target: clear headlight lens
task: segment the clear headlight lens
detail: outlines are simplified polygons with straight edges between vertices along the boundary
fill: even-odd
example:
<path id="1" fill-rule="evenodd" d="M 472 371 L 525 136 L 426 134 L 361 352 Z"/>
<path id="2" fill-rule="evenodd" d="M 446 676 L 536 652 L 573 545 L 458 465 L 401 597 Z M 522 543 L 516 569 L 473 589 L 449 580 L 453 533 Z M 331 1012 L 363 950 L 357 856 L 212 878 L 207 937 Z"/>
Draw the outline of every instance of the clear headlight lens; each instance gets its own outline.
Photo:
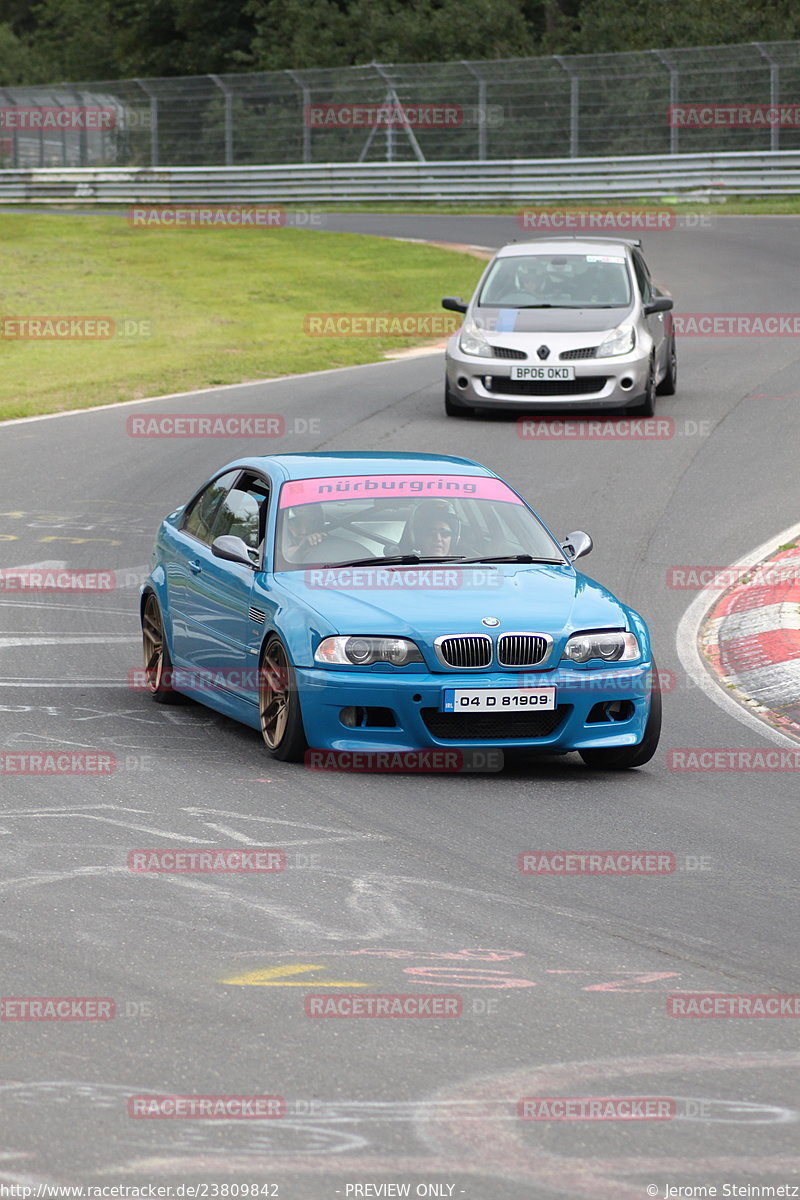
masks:
<path id="1" fill-rule="evenodd" d="M 409 639 L 393 637 L 332 636 L 322 640 L 315 653 L 315 661 L 327 665 L 370 665 L 377 662 L 386 662 L 396 666 L 403 666 L 410 663 L 423 663 L 424 659 L 417 645 Z"/>
<path id="2" fill-rule="evenodd" d="M 623 325 L 612 331 L 598 348 L 596 354 L 598 358 L 618 356 L 629 353 L 635 348 L 635 331 L 633 325 Z"/>
<path id="3" fill-rule="evenodd" d="M 576 634 L 570 637 L 563 651 L 562 660 L 567 660 L 577 663 L 584 663 L 592 659 L 598 659 L 608 662 L 626 662 L 639 659 L 641 652 L 637 638 L 633 633 L 617 632 L 599 632 L 595 633 Z"/>
<path id="4" fill-rule="evenodd" d="M 459 344 L 462 352 L 468 355 L 487 357 L 492 357 L 492 350 L 484 335 L 483 330 L 476 324 L 472 318 L 467 318 L 462 327 Z"/>

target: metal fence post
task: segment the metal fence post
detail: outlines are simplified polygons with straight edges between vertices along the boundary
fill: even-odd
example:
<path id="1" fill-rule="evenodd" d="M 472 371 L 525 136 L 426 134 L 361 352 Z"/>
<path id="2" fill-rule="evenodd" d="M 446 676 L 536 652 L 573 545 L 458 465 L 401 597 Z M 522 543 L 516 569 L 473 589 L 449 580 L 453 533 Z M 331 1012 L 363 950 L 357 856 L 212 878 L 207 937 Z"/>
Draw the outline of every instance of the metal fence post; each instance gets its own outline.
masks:
<path id="1" fill-rule="evenodd" d="M 225 100 L 225 118 L 224 122 L 225 152 L 225 161 L 227 166 L 233 165 L 233 110 L 232 106 L 233 94 L 225 85 L 216 74 L 209 74 L 209 78 L 218 86 L 223 93 Z"/>
<path id="2" fill-rule="evenodd" d="M 478 161 L 485 161 L 487 156 L 486 133 L 487 107 L 486 102 L 487 91 L 485 77 L 468 61 L 462 59 L 462 64 L 478 82 Z"/>
<path id="3" fill-rule="evenodd" d="M 770 108 L 778 107 L 780 103 L 780 68 L 778 62 L 766 51 L 761 43 L 755 42 L 754 44 L 770 65 Z M 777 151 L 780 147 L 780 123 L 773 123 L 770 129 L 770 151 Z"/>
<path id="4" fill-rule="evenodd" d="M 301 102 L 302 106 L 303 132 L 303 163 L 306 165 L 311 163 L 311 129 L 308 118 L 308 111 L 311 101 L 311 91 L 305 82 L 297 74 L 293 69 L 286 69 L 285 73 L 292 79 L 296 86 L 300 88 L 302 96 Z"/>
<path id="5" fill-rule="evenodd" d="M 572 67 L 566 64 L 562 56 L 554 55 L 553 57 L 567 74 L 570 80 L 570 149 L 569 153 L 570 157 L 578 157 L 579 139 L 579 77 Z"/>
<path id="6" fill-rule="evenodd" d="M 158 100 L 155 92 L 141 79 L 137 78 L 133 81 L 138 84 L 149 98 L 150 102 L 151 134 L 151 166 L 159 166 L 159 160 L 158 115 Z"/>
<path id="7" fill-rule="evenodd" d="M 668 70 L 669 74 L 670 100 L 669 98 L 670 112 L 677 105 L 679 97 L 679 70 L 662 49 L 651 51 Z M 679 151 L 679 127 L 671 122 L 670 127 L 670 153 L 676 155 Z"/>

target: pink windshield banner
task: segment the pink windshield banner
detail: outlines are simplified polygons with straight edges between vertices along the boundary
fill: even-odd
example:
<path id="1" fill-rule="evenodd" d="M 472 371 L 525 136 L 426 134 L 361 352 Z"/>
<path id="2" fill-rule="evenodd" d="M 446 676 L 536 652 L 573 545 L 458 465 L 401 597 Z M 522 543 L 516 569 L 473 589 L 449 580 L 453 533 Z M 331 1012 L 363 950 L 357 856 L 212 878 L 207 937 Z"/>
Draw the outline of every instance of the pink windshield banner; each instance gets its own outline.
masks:
<path id="1" fill-rule="evenodd" d="M 291 481 L 284 484 L 281 492 L 280 507 L 287 508 L 327 500 L 337 500 L 408 496 L 421 497 L 485 499 L 522 505 L 520 498 L 501 480 L 484 476 L 440 475 L 388 475 L 373 476 L 330 477 Z"/>

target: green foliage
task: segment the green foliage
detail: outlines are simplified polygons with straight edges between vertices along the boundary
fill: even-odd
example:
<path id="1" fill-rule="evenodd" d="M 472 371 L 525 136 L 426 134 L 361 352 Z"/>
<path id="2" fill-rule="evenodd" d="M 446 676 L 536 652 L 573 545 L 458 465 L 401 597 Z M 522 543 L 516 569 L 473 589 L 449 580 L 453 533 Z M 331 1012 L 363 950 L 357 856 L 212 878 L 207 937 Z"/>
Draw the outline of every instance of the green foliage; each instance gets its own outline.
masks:
<path id="1" fill-rule="evenodd" d="M 719 0 L 705 6 L 694 0 L 509 0 L 113 0 L 0 0 L 0 84 L 100 80 L 117 78 L 340 67 L 371 63 L 455 62 L 461 59 L 504 59 L 555 54 L 591 54 L 683 46 L 721 45 L 800 38 L 800 7 L 792 0 Z"/>

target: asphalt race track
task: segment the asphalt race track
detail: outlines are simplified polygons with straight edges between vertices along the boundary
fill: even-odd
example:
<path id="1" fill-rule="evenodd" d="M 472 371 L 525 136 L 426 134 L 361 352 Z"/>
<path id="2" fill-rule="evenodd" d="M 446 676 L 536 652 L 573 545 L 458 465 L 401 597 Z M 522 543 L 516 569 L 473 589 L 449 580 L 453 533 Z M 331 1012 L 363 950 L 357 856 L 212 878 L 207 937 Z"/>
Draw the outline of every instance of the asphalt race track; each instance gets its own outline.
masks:
<path id="1" fill-rule="evenodd" d="M 666 585 L 670 566 L 728 564 L 798 520 L 798 350 L 792 337 L 683 338 L 679 346 L 679 394 L 659 399 L 658 416 L 675 418 L 674 436 L 658 440 L 520 439 L 514 418 L 446 419 L 441 354 L 7 426 L 0 436 L 0 567 L 44 563 L 119 571 L 119 588 L 94 595 L 1 595 L 0 697 L 4 751 L 96 751 L 117 756 L 113 775 L 2 777 L 0 909 L 3 997 L 113 997 L 118 1015 L 112 1020 L 2 1022 L 0 1183 L 162 1186 L 255 1184 L 283 1200 L 410 1194 L 490 1200 L 565 1197 L 635 1200 L 679 1186 L 791 1185 L 800 1175 L 795 1043 L 791 1019 L 670 1017 L 666 999 L 672 993 L 787 994 L 800 991 L 796 961 L 798 772 L 673 771 L 667 754 L 678 747 L 774 749 L 776 744 L 716 705 L 680 668 L 677 625 L 695 593 Z M 265 442 L 262 451 L 366 449 L 457 453 L 486 462 L 526 495 L 557 534 L 587 528 L 596 544 L 585 569 L 641 611 L 652 626 L 661 670 L 674 673 L 659 753 L 649 766 L 617 777 L 587 770 L 576 755 L 484 775 L 318 773 L 269 760 L 257 734 L 199 706 L 161 708 L 126 682 L 141 660 L 136 600 L 158 522 L 219 465 L 255 448 L 250 440 L 129 438 L 126 419 L 145 413 L 282 413 L 290 432 L 315 419 L 319 429 Z M 703 226 L 644 235 L 645 252 L 656 277 L 674 292 L 677 312 L 798 312 L 798 218 L 707 219 Z M 132 848 L 280 847 L 289 866 L 281 875 L 133 875 L 125 864 Z M 306 994 L 334 994 L 341 992 L 459 995 L 464 1009 L 457 1019 L 313 1019 L 303 1012 Z M 652 850 L 676 854 L 676 871 L 660 876 L 527 876 L 517 870 L 521 851 Z M 328 228 L 494 246 L 519 236 L 513 219 L 338 215 Z M 128 1117 L 129 1097 L 152 1094 L 284 1096 L 282 1119 L 157 1120 Z M 664 1097 L 674 1101 L 667 1120 L 520 1121 L 516 1102 L 529 1097 Z"/>

